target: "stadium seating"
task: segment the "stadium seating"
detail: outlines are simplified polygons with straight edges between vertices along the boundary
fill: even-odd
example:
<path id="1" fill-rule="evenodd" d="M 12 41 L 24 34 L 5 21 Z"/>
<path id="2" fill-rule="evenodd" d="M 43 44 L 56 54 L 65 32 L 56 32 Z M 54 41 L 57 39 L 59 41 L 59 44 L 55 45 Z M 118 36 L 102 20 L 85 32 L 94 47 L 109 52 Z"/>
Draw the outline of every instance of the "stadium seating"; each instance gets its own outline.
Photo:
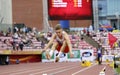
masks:
<path id="1" fill-rule="evenodd" d="M 110 46 L 109 44 L 108 33 L 108 32 L 98 32 L 97 34 L 96 32 L 96 37 L 92 37 L 95 41 L 99 43 L 107 52 L 108 50 L 108 54 L 110 54 L 114 52 L 115 53 L 116 51 L 116 53 L 119 52 L 120 52 L 120 47 L 118 46 L 114 48 L 114 51 L 113 50 Z M 118 39 L 120 39 L 120 33 L 118 33 L 110 32 L 110 33 Z M 118 42 L 120 40 L 115 41 Z"/>
<path id="2" fill-rule="evenodd" d="M 74 35 L 73 37 L 73 35 L 69 35 L 70 39 L 70 40 L 72 44 L 73 49 L 92 49 L 96 50 L 96 48 L 86 42 L 87 41 L 81 40 L 81 39 L 78 35 Z M 21 41 L 21 38 L 15 39 L 11 38 L 13 37 L 8 37 L 2 36 L 1 38 L 0 36 L 1 41 L 0 39 L 0 50 L 12 50 L 13 52 L 13 47 L 11 46 L 9 46 L 6 44 L 4 42 L 5 39 L 10 39 L 10 41 L 16 40 L 14 41 L 19 42 Z M 32 45 L 30 46 L 26 46 L 26 44 L 23 48 L 23 51 L 33 51 L 42 49 L 41 46 L 41 41 L 38 41 L 34 39 L 31 39 L 32 43 Z"/>

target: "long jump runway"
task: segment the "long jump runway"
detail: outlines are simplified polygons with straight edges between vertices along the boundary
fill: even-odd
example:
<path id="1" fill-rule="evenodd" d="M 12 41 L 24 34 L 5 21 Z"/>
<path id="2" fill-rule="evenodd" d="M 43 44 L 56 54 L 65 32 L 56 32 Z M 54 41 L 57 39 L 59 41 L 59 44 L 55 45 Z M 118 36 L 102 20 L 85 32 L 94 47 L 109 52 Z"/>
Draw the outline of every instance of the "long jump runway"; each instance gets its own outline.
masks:
<path id="1" fill-rule="evenodd" d="M 80 64 L 80 62 L 65 62 L 53 63 L 50 62 L 46 63 L 26 63 L 22 64 L 6 65 L 1 65 L 0 68 L 0 75 L 99 75 L 99 73 L 105 66 L 106 68 L 105 75 L 114 75 L 114 72 L 112 68 L 107 65 L 103 64 L 101 65 L 93 64 L 92 66 L 88 67 L 82 67 Z"/>

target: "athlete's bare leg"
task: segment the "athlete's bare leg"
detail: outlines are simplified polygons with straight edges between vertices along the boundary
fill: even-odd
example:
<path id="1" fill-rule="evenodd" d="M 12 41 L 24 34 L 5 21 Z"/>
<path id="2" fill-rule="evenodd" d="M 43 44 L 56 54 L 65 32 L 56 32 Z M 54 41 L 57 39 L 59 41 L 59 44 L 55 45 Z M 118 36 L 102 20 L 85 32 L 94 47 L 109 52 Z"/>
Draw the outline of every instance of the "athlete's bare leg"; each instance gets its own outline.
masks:
<path id="1" fill-rule="evenodd" d="M 59 60 L 59 58 L 62 52 L 64 52 L 64 50 L 67 45 L 66 41 L 64 41 L 62 45 L 58 54 L 56 57 L 55 63 L 56 62 L 60 61 Z"/>

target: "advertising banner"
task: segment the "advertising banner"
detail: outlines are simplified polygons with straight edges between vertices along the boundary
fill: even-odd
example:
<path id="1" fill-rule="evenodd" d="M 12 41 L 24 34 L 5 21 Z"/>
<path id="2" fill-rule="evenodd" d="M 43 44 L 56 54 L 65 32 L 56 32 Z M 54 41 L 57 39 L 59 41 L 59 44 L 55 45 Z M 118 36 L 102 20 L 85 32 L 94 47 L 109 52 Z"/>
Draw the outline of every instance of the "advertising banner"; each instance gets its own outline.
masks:
<path id="1" fill-rule="evenodd" d="M 68 61 L 80 61 L 81 59 L 80 54 L 80 50 L 73 50 L 73 53 L 74 55 L 71 59 L 70 54 L 69 52 L 67 56 L 68 57 Z"/>
<path id="2" fill-rule="evenodd" d="M 61 53 L 60 57 L 59 62 L 66 62 L 67 60 L 67 53 Z M 54 53 L 54 57 L 55 59 L 58 54 L 58 52 L 57 49 Z"/>
<path id="3" fill-rule="evenodd" d="M 82 61 L 86 61 L 84 60 L 89 61 L 93 61 L 95 57 L 94 56 L 94 50 L 88 49 L 84 49 L 86 50 L 80 50 L 81 57 Z"/>
<path id="4" fill-rule="evenodd" d="M 114 55 L 103 55 L 102 57 L 102 61 L 107 61 L 105 60 L 112 61 L 113 61 Z"/>
<path id="5" fill-rule="evenodd" d="M 72 62 L 83 61 L 81 60 L 93 61 L 95 58 L 94 54 L 94 50 L 88 49 L 83 50 L 75 49 L 73 51 L 74 56 L 73 54 L 73 57 L 70 57 L 70 53 L 61 53 L 59 62 L 66 62 L 67 61 Z M 58 52 L 59 51 L 55 50 L 53 55 L 51 59 L 49 60 L 46 59 L 46 56 L 44 52 L 42 55 L 42 62 L 48 62 L 55 61 L 56 55 L 57 57 Z"/>
<path id="6" fill-rule="evenodd" d="M 50 60 L 49 61 L 46 57 L 45 51 L 43 54 L 42 52 L 42 62 L 49 62 L 54 61 L 54 53 L 52 56 Z"/>

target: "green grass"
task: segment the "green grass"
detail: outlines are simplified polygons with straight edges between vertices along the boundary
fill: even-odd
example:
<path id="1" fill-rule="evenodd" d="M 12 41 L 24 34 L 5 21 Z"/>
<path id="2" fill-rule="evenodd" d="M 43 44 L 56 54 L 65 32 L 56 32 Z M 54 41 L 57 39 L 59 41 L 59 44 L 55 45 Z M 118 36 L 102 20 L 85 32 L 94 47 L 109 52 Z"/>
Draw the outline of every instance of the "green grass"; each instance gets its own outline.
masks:
<path id="1" fill-rule="evenodd" d="M 116 71 L 120 74 L 120 67 L 115 69 L 117 70 Z"/>

